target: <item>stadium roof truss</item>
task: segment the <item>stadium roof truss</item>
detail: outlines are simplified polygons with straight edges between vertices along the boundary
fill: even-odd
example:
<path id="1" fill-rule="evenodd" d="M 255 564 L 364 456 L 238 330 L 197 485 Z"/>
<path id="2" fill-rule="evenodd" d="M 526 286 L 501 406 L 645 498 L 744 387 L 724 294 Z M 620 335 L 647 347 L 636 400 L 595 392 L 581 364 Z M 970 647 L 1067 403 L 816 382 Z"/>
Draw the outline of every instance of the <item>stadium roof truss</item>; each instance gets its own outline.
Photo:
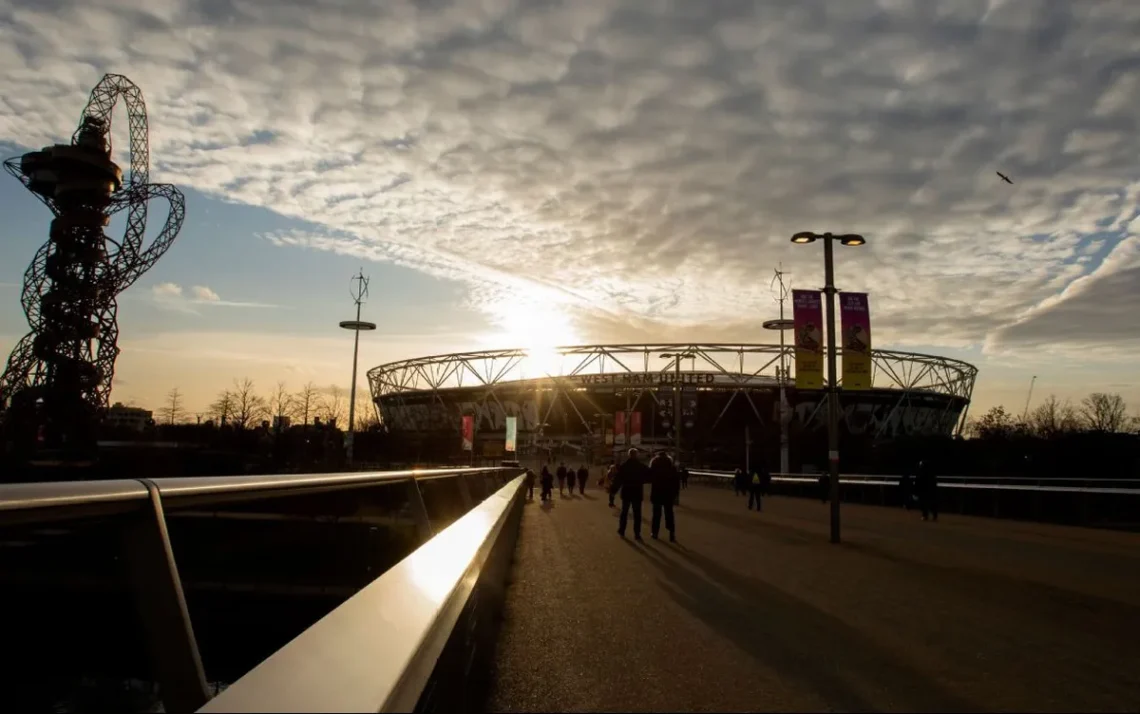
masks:
<path id="1" fill-rule="evenodd" d="M 381 399 L 403 403 L 402 396 L 429 394 L 446 408 L 443 394 L 453 390 L 473 390 L 482 408 L 491 400 L 499 402 L 497 392 L 507 384 L 517 388 L 522 382 L 540 391 L 553 392 L 541 421 L 545 423 L 559 397 L 570 391 L 584 392 L 587 375 L 647 375 L 647 380 L 613 384 L 613 388 L 630 394 L 632 410 L 646 393 L 656 401 L 658 389 L 673 387 L 673 382 L 666 379 L 659 383 L 654 375 L 664 376 L 678 369 L 681 374 L 711 375 L 716 379 L 711 388 L 734 390 L 717 419 L 718 423 L 732 401 L 742 394 L 760 421 L 764 421 L 749 394 L 750 389 L 778 387 L 781 365 L 787 374 L 794 371 L 794 347 L 775 344 L 656 344 L 577 345 L 557 348 L 540 355 L 521 349 L 504 349 L 430 356 L 383 364 L 367 371 L 373 401 L 379 409 Z M 875 388 L 900 390 L 895 409 L 905 406 L 915 394 L 924 393 L 955 397 L 967 400 L 957 428 L 964 424 L 978 369 L 966 362 L 938 356 L 887 350 L 872 350 L 872 382 Z M 593 433 L 595 425 L 569 400 L 588 432 Z M 685 355 L 679 367 L 677 354 Z"/>

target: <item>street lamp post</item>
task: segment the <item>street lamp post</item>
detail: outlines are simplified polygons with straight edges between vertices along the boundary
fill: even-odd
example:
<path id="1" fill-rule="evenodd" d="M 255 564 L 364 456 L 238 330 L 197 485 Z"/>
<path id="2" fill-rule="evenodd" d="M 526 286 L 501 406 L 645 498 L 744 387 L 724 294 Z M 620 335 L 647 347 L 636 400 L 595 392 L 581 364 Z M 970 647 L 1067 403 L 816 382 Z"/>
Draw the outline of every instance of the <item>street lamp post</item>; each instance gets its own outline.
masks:
<path id="1" fill-rule="evenodd" d="M 794 328 L 794 320 L 784 319 L 783 300 L 780 304 L 780 319 L 764 321 L 763 328 L 771 330 L 778 330 L 780 334 L 780 363 L 777 367 L 777 379 L 779 387 L 780 441 L 780 473 L 788 473 L 790 469 L 789 460 L 789 450 L 788 423 L 790 419 L 786 391 L 786 385 L 788 373 L 786 362 L 784 332 Z"/>
<path id="2" fill-rule="evenodd" d="M 832 543 L 840 543 L 840 499 L 839 476 L 838 419 L 839 408 L 837 383 L 835 314 L 834 301 L 835 293 L 833 259 L 833 241 L 837 240 L 843 245 L 852 247 L 864 245 L 866 241 L 862 236 L 854 234 L 834 235 L 830 233 L 817 234 L 810 232 L 799 232 L 790 239 L 795 244 L 808 244 L 822 238 L 824 245 L 825 275 L 826 312 L 828 351 L 827 355 L 828 371 L 828 452 L 830 479 L 830 539 Z"/>
<path id="3" fill-rule="evenodd" d="M 682 352 L 665 352 L 660 357 L 664 359 L 674 359 L 675 373 L 675 378 L 673 386 L 674 398 L 674 430 L 675 460 L 681 461 L 681 413 L 680 364 L 681 360 L 696 357 L 694 353 L 687 351 Z"/>
<path id="4" fill-rule="evenodd" d="M 345 441 L 347 464 L 352 465 L 354 457 L 354 429 L 355 401 L 357 382 L 358 350 L 360 330 L 371 331 L 376 329 L 376 323 L 361 321 L 361 309 L 364 299 L 368 293 L 368 279 L 364 277 L 362 271 L 351 279 L 358 284 L 351 292 L 356 308 L 356 320 L 340 321 L 339 326 L 344 329 L 348 329 L 354 331 L 354 342 L 352 376 L 349 411 L 349 426 Z"/>

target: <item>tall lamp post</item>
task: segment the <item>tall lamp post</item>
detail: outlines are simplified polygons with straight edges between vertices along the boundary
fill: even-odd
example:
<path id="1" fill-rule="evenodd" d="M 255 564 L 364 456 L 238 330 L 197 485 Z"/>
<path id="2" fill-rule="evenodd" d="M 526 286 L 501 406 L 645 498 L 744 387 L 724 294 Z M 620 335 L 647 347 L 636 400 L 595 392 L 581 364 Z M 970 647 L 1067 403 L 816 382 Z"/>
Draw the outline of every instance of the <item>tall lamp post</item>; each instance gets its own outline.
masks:
<path id="1" fill-rule="evenodd" d="M 368 294 L 368 279 L 363 275 L 362 268 L 358 275 L 351 278 L 355 285 L 350 292 L 356 307 L 356 319 L 339 322 L 339 327 L 354 331 L 354 343 L 349 412 L 349 427 L 346 436 L 346 455 L 348 464 L 352 466 L 354 458 L 354 426 L 358 357 L 359 335 L 361 331 L 371 331 L 376 329 L 376 324 L 360 320 L 362 303 Z"/>
<path id="2" fill-rule="evenodd" d="M 608 445 L 605 443 L 605 439 L 607 431 L 607 420 L 614 418 L 612 414 L 599 412 L 594 414 L 595 418 L 597 418 L 601 421 L 602 429 L 602 439 L 601 443 L 602 451 L 605 452 L 607 446 L 609 446 L 611 451 L 611 457 L 613 456 L 612 451 L 612 443 Z"/>
<path id="3" fill-rule="evenodd" d="M 675 377 L 673 388 L 674 394 L 674 424 L 675 458 L 679 463 L 681 459 L 681 431 L 682 425 L 681 416 L 680 364 L 682 359 L 696 358 L 696 354 L 688 351 L 680 352 L 666 352 L 661 355 L 661 359 L 674 359 Z"/>
<path id="4" fill-rule="evenodd" d="M 780 331 L 780 363 L 777 367 L 777 379 L 779 388 L 780 442 L 780 473 L 788 473 L 790 468 L 789 461 L 789 449 L 788 426 L 789 419 L 786 389 L 788 370 L 786 364 L 784 332 L 788 330 L 794 329 L 794 320 L 783 318 L 783 303 L 781 299 L 781 318 L 776 320 L 768 320 L 763 323 L 763 329 Z"/>
<path id="5" fill-rule="evenodd" d="M 855 234 L 834 235 L 830 233 L 799 232 L 792 236 L 791 241 L 796 244 L 807 244 L 823 239 L 824 245 L 826 309 L 828 350 L 827 354 L 828 372 L 828 453 L 830 477 L 830 539 L 832 543 L 840 543 L 840 499 L 839 476 L 838 418 L 839 407 L 837 382 L 835 312 L 834 304 L 835 293 L 833 259 L 833 242 L 837 240 L 844 246 L 854 247 L 864 245 L 866 241 L 863 236 Z"/>

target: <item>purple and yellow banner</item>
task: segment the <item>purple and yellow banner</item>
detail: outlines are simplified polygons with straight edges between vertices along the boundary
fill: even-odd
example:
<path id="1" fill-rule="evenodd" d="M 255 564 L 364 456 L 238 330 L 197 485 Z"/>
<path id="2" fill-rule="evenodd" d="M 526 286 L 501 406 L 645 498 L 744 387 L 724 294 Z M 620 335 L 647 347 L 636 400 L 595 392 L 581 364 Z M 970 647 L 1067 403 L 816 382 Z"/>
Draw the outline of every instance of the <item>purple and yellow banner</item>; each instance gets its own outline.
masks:
<path id="1" fill-rule="evenodd" d="M 842 386 L 845 391 L 870 390 L 872 384 L 871 334 L 868 297 L 866 293 L 845 293 L 840 294 L 840 312 L 842 324 Z"/>
<path id="2" fill-rule="evenodd" d="M 813 290 L 793 290 L 793 307 L 795 350 L 795 385 L 797 389 L 823 389 L 823 328 L 821 292 Z"/>

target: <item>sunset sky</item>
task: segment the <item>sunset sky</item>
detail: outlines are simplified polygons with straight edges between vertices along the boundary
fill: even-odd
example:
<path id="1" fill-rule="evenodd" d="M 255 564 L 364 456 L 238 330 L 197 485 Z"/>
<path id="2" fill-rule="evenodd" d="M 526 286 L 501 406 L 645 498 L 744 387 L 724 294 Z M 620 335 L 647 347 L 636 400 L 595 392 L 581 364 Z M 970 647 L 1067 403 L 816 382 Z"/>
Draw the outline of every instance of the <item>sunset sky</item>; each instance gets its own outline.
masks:
<path id="1" fill-rule="evenodd" d="M 150 116 L 151 180 L 176 184 L 186 193 L 187 222 L 170 252 L 119 300 L 121 336 L 113 399 L 158 408 L 168 389 L 178 386 L 198 412 L 235 378 L 250 377 L 267 392 L 275 381 L 349 386 L 352 336 L 336 324 L 353 316 L 348 280 L 361 266 L 372 282 L 364 317 L 380 327 L 361 338 L 361 365 L 429 354 L 498 347 L 641 341 L 770 341 L 759 325 L 778 311 L 768 283 L 780 263 L 796 288 L 822 285 L 822 250 L 788 243 L 796 230 L 860 232 L 868 245 L 835 251 L 839 288 L 870 293 L 874 346 L 964 358 L 981 368 L 972 412 L 1000 403 L 1020 413 L 1032 375 L 1038 375 L 1035 397 L 1079 398 L 1092 391 L 1118 392 L 1140 409 L 1140 2 L 863 0 L 770 2 L 567 0 L 346 1 L 0 0 L 0 157 L 70 139 L 90 90 L 105 72 L 125 73 L 143 89 Z M 5 174 L 0 185 L 0 357 L 28 330 L 18 301 L 24 269 L 47 235 L 49 211 Z M 119 113 L 115 149 L 126 149 L 125 121 Z M 157 203 L 151 209 L 154 232 L 166 213 Z"/>

